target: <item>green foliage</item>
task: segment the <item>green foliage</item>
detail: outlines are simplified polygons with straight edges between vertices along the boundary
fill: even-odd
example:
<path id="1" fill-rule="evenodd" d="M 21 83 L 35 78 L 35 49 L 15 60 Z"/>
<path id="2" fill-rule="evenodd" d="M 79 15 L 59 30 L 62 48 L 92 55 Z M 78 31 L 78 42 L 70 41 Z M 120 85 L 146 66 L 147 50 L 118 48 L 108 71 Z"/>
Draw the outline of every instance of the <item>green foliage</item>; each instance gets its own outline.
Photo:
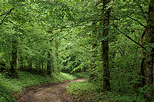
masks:
<path id="1" fill-rule="evenodd" d="M 36 85 L 48 83 L 59 82 L 59 81 L 61 82 L 63 81 L 75 79 L 76 77 L 73 76 L 69 74 L 63 73 L 61 72 L 60 74 L 56 73 L 58 74 L 54 74 L 51 76 L 44 76 L 32 74 L 28 72 L 18 71 L 19 77 L 19 79 L 16 79 L 6 78 L 1 73 L 0 76 L 1 79 L 0 80 L 4 82 L 2 83 L 9 87 L 9 89 L 11 89 L 13 91 L 17 92 L 21 92 L 22 90 L 22 88 L 31 86 Z"/>
<path id="2" fill-rule="evenodd" d="M 1 101 L 0 102 L 14 102 L 15 100 L 16 99 L 12 98 L 12 93 L 16 93 L 18 94 L 23 91 L 21 90 L 24 89 L 24 88 L 36 85 L 40 85 L 48 83 L 60 82 L 70 80 L 77 78 L 69 74 L 63 73 L 62 72 L 58 74 L 57 72 L 57 74 L 53 74 L 51 78 L 51 76 L 46 76 L 48 75 L 45 76 L 32 74 L 28 72 L 18 71 L 18 77 L 19 77 L 18 79 L 6 78 L 4 75 L 0 74 L 0 97 Z"/>
<path id="3" fill-rule="evenodd" d="M 3 83 L 0 79 L 0 102 L 16 102 L 16 100 L 12 97 L 12 93 L 8 87 L 6 86 L 8 85 L 3 84 Z"/>
<path id="4" fill-rule="evenodd" d="M 102 62 L 100 57 L 102 52 L 101 53 L 99 48 L 100 46 L 98 42 L 102 40 L 106 40 L 108 38 L 109 40 L 109 58 L 110 76 L 111 88 L 112 92 L 110 93 L 105 93 L 109 99 L 109 100 L 120 101 L 138 101 L 138 102 L 142 101 L 146 101 L 143 94 L 144 94 L 149 91 L 148 90 L 144 90 L 144 92 L 139 91 L 142 84 L 141 84 L 143 76 L 140 76 L 140 69 L 142 54 L 142 49 L 140 48 L 141 36 L 143 32 L 146 25 L 148 15 L 144 12 L 148 12 L 148 1 L 141 1 L 138 0 L 136 1 L 127 0 L 123 1 L 114 1 L 110 2 L 107 6 L 108 8 L 112 6 L 110 21 L 110 31 L 108 36 L 106 39 L 105 37 L 99 35 L 103 32 L 103 29 L 99 29 L 101 21 L 99 19 L 100 11 L 97 9 L 101 9 L 102 4 L 98 5 L 98 8 L 94 8 L 95 2 L 82 2 L 75 3 L 81 6 L 77 8 L 79 13 L 80 11 L 78 18 L 78 24 L 83 26 L 79 29 L 83 32 L 77 35 L 81 36 L 85 29 L 86 35 L 87 33 L 86 39 L 84 39 L 85 35 L 82 39 L 88 42 L 87 38 L 91 38 L 90 39 L 92 43 L 87 43 L 90 44 L 98 44 L 98 45 L 96 49 L 92 49 L 92 51 L 98 49 L 98 53 L 94 55 L 96 56 L 94 65 L 97 66 L 93 69 L 93 73 L 95 76 L 93 84 L 96 84 L 102 90 L 102 83 L 101 79 L 103 79 L 103 69 L 101 65 Z M 77 67 L 74 70 L 80 69 L 82 66 L 80 65 L 85 65 L 89 61 L 89 66 L 92 62 L 92 58 L 91 52 L 87 52 L 91 56 L 86 56 L 85 57 L 83 53 L 81 53 L 86 59 Z M 95 29 L 91 24 L 90 26 L 91 21 L 96 21 L 96 28 L 98 33 L 95 33 L 93 37 L 90 36 L 89 35 L 90 32 L 91 36 L 92 34 L 93 33 L 88 30 L 92 31 Z M 70 92 L 73 93 L 73 91 L 80 93 L 80 92 L 76 91 L 81 89 L 80 88 L 76 89 L 77 86 L 72 85 L 72 87 Z M 94 95 L 95 98 L 101 97 L 99 95 L 97 96 Z M 87 95 L 88 92 L 86 90 L 85 94 Z M 88 47 L 91 51 L 91 47 L 88 46 Z M 132 40 L 128 39 L 129 36 Z M 81 95 L 83 95 L 82 90 L 81 93 Z M 90 58 L 91 60 L 86 60 Z M 74 88 L 77 90 L 72 90 Z M 99 92 L 98 89 L 96 93 Z M 95 39 L 94 36 L 95 36 L 97 37 Z M 89 16 L 89 12 L 91 13 Z M 104 98 L 102 96 L 102 98 L 100 100 Z M 136 41 L 137 43 L 133 42 Z M 86 50 L 82 50 L 85 51 L 86 53 Z M 93 9 L 88 9 L 91 8 Z M 77 38 L 76 41 L 78 40 Z M 85 61 L 86 63 L 83 62 Z"/>
<path id="5" fill-rule="evenodd" d="M 68 80 L 72 80 L 78 78 L 74 76 L 67 73 L 63 73 L 61 72 L 59 73 L 54 73 L 53 76 L 55 79 L 55 81 L 62 82 Z"/>
<path id="6" fill-rule="evenodd" d="M 107 101 L 115 102 L 113 101 L 122 102 L 130 102 L 134 101 L 139 102 L 146 102 L 146 100 L 142 97 L 144 96 L 140 95 L 139 96 L 135 94 L 122 94 L 124 95 L 120 94 L 124 92 L 118 93 L 114 91 L 110 92 L 100 92 L 99 90 L 99 86 L 96 84 L 88 83 L 90 82 L 86 81 L 84 82 L 71 82 L 67 88 L 67 91 L 73 95 L 75 99 L 79 101 L 83 101 L 83 102 L 85 101 L 96 102 L 100 101 L 98 102 L 109 102 Z"/>
<path id="7" fill-rule="evenodd" d="M 26 72 L 18 71 L 19 78 L 17 79 L 7 78 L 5 77 L 6 76 L 0 75 L 1 79 L 0 80 L 3 81 L 3 84 L 7 85 L 9 88 L 10 89 L 15 92 L 21 92 L 23 87 L 28 87 L 34 85 L 42 84 L 45 83 L 49 83 L 53 82 L 53 79 L 49 76 L 44 77 L 46 76 L 35 75 L 31 74 L 32 73 Z"/>
<path id="8" fill-rule="evenodd" d="M 76 72 L 72 74 L 74 76 L 78 78 L 84 78 L 89 79 L 89 72 Z"/>
<path id="9" fill-rule="evenodd" d="M 72 82 L 68 84 L 70 85 L 66 88 L 68 92 L 74 95 L 76 99 L 77 98 L 80 102 L 84 97 L 85 99 L 82 101 L 86 100 L 87 102 L 86 98 L 89 98 L 87 97 L 91 98 L 90 97 L 86 95 L 90 92 L 92 93 L 94 89 L 95 91 L 97 87 L 98 89 L 98 87 L 92 84 L 87 81 L 83 81 L 85 82 Z"/>
<path id="10" fill-rule="evenodd" d="M 51 82 L 54 80 L 59 81 L 74 79 L 77 77 L 84 77 L 89 78 L 90 69 L 93 65 L 92 73 L 95 77 L 92 84 L 87 82 L 77 83 L 71 83 L 68 89 L 71 93 L 79 96 L 83 95 L 87 100 L 100 101 L 108 100 L 113 101 L 145 101 L 143 94 L 147 92 L 146 88 L 141 86 L 141 80 L 143 77 L 140 72 L 141 58 L 146 58 L 142 54 L 142 50 L 140 47 L 142 33 L 146 27 L 148 18 L 148 10 L 149 0 L 112 0 L 106 6 L 106 10 L 112 8 L 110 16 L 109 35 L 106 37 L 102 36 L 104 31 L 102 26 L 102 22 L 105 17 L 102 11 L 103 5 L 99 0 L 27 0 L 1 0 L 0 7 L 0 60 L 4 62 L 6 66 L 5 67 L 8 71 L 11 67 L 10 63 L 12 60 L 12 51 L 17 50 L 17 69 L 22 70 L 18 72 L 19 76 L 19 79 L 6 78 L 6 76 L 10 74 L 6 71 L 4 72 L 5 76 L 0 75 L 0 81 L 4 81 L 4 90 L 7 85 L 11 85 L 8 87 L 14 91 L 20 91 L 23 87 L 27 87 L 33 85 Z M 101 41 L 105 40 L 109 39 L 109 62 L 110 74 L 111 92 L 107 93 L 100 92 L 102 89 L 103 70 L 102 65 L 103 62 L 101 57 L 102 51 Z M 47 75 L 48 64 L 50 66 L 49 70 L 54 74 L 51 75 L 54 79 Z M 147 50 L 154 45 L 152 44 L 145 44 L 144 46 Z M 71 76 L 68 74 L 60 73 L 60 71 L 73 74 L 75 76 Z M 93 49 L 92 44 L 98 45 Z M 17 40 L 16 44 L 11 41 Z M 92 25 L 95 21 L 96 25 Z M 21 72 L 26 71 L 28 72 Z"/>

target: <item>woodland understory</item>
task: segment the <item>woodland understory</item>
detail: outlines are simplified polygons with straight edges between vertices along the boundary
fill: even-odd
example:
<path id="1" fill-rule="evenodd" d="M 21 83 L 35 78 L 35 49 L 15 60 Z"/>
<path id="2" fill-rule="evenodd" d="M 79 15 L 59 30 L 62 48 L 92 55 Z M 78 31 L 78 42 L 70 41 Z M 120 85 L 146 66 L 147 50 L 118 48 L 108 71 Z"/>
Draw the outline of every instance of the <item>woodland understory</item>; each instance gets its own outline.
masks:
<path id="1" fill-rule="evenodd" d="M 88 81 L 77 83 L 71 82 L 67 88 L 67 91 L 76 97 L 80 102 L 84 101 L 95 102 L 138 102 L 150 102 L 154 101 L 154 84 L 153 80 L 154 74 L 153 67 L 154 59 L 154 0 L 0 0 L 0 99 L 3 102 L 10 99 L 10 101 L 14 102 L 11 93 L 18 90 L 12 90 L 10 93 L 10 87 L 4 79 L 9 82 L 14 81 L 22 82 L 22 80 L 28 80 L 22 76 L 23 74 L 29 78 L 27 75 L 39 77 L 35 84 L 48 83 L 52 83 L 47 79 L 49 78 L 53 79 L 61 75 L 61 73 L 65 73 L 79 77 L 86 77 Z M 32 84 L 27 85 L 28 82 L 24 81 L 25 85 L 21 89 L 28 86 L 32 86 Z M 14 88 L 19 86 L 15 85 Z"/>

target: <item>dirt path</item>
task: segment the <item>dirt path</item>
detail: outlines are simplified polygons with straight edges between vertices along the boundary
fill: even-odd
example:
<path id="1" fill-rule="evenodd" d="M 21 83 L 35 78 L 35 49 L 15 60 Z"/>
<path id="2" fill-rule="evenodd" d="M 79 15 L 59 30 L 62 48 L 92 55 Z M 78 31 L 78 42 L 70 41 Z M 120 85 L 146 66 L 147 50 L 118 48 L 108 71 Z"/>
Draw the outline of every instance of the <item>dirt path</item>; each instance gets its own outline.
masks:
<path id="1" fill-rule="evenodd" d="M 73 99 L 69 93 L 67 93 L 65 88 L 65 86 L 66 88 L 70 81 L 71 82 L 78 82 L 85 81 L 85 79 L 84 78 L 80 78 L 78 79 L 67 81 L 60 83 L 47 84 L 39 86 L 35 86 L 31 87 L 25 89 L 22 94 L 19 95 L 19 101 L 17 102 L 74 102 Z"/>

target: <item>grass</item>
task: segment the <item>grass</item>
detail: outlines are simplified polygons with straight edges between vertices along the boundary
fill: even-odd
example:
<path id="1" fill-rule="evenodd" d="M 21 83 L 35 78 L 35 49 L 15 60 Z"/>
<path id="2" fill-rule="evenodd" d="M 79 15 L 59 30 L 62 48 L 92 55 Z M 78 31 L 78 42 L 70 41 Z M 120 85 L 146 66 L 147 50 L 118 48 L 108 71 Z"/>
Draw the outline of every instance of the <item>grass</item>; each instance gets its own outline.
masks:
<path id="1" fill-rule="evenodd" d="M 17 79 L 8 78 L 0 73 L 0 102 L 16 102 L 16 100 L 14 99 L 16 95 L 20 93 L 24 88 L 36 85 L 39 85 L 47 83 L 51 83 L 60 82 L 68 80 L 76 79 L 78 77 L 84 77 L 88 78 L 89 77 L 88 73 L 83 72 L 79 73 L 75 73 L 72 75 L 65 73 L 60 72 L 59 74 L 54 74 L 51 76 L 45 75 L 45 76 L 34 74 L 32 74 L 28 72 L 18 71 L 19 78 Z M 71 82 L 67 88 L 67 91 L 73 95 L 78 101 L 83 102 L 132 102 L 132 100 L 136 100 L 136 102 L 145 102 L 145 100 L 141 97 L 137 97 L 134 95 L 126 95 L 128 94 L 122 95 L 117 94 L 119 93 L 113 92 L 100 92 L 99 85 L 95 83 L 95 84 L 90 83 L 87 81 L 83 81 L 85 82 Z M 12 93 L 15 93 L 14 97 L 12 97 Z"/>
<path id="2" fill-rule="evenodd" d="M 125 94 L 121 95 L 116 92 L 112 91 L 113 92 L 106 92 L 100 91 L 100 86 L 95 83 L 95 84 L 90 83 L 87 81 L 83 81 L 85 82 L 73 82 L 69 83 L 69 86 L 67 87 L 67 91 L 73 95 L 76 100 L 76 101 L 83 102 L 134 102 L 132 101 L 137 102 L 146 102 L 146 101 L 143 97 L 137 96 L 133 94 Z"/>
<path id="3" fill-rule="evenodd" d="M 69 85 L 70 86 L 66 87 L 67 91 L 73 95 L 74 95 L 74 97 L 78 100 L 76 101 L 83 102 L 92 102 L 92 100 L 97 98 L 96 95 L 97 94 L 98 95 L 97 91 L 98 87 L 96 85 L 92 84 L 87 81 L 83 81 L 85 82 L 73 82 L 69 83 Z M 97 102 L 99 100 L 95 101 Z"/>
<path id="4" fill-rule="evenodd" d="M 67 88 L 68 92 L 77 96 L 80 95 L 80 96 L 84 94 L 86 94 L 84 93 L 91 90 L 95 90 L 95 87 L 97 87 L 87 81 L 83 81 L 85 82 L 70 82 L 68 87 Z"/>
<path id="5" fill-rule="evenodd" d="M 24 88 L 36 85 L 39 85 L 49 83 L 61 82 L 63 81 L 75 79 L 77 77 L 75 77 L 72 75 L 71 75 L 64 73 L 60 72 L 59 74 L 54 74 L 51 76 L 45 75 L 47 76 L 36 75 L 38 74 L 32 74 L 28 72 L 20 71 L 18 71 L 19 78 L 18 79 L 6 78 L 6 76 L 5 76 L 0 73 L 0 102 L 13 102 L 16 100 L 12 97 L 12 93 L 16 93 L 17 94 L 21 93 Z"/>
<path id="6" fill-rule="evenodd" d="M 79 78 L 83 78 L 83 77 L 87 79 L 89 79 L 89 73 L 87 72 L 80 72 L 78 73 L 74 73 L 71 75 L 75 76 Z"/>
<path id="7" fill-rule="evenodd" d="M 74 76 L 67 73 L 63 73 L 61 72 L 58 74 L 53 74 L 53 76 L 55 79 L 55 81 L 59 82 L 63 82 L 63 81 L 76 79 L 77 77 Z"/>
<path id="8" fill-rule="evenodd" d="M 1 84 L 4 82 L 0 81 L 0 102 L 15 102 L 16 101 L 12 96 L 12 92 L 8 89 L 9 88 Z"/>

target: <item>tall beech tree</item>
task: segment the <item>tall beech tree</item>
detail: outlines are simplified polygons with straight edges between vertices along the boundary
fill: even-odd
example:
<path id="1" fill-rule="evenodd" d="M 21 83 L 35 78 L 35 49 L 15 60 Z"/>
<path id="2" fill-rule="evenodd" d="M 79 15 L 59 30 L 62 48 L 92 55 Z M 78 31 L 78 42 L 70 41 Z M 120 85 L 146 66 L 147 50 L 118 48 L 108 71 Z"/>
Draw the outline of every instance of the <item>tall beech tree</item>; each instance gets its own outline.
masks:
<path id="1" fill-rule="evenodd" d="M 145 66 L 145 84 L 147 87 L 148 93 L 145 94 L 146 98 L 149 100 L 151 100 L 153 96 L 153 90 L 151 90 L 151 86 L 153 85 L 153 71 L 154 55 L 154 0 L 150 0 L 149 5 L 148 18 L 147 22 L 148 26 L 148 29 L 146 37 L 147 47 L 146 55 Z"/>
<path id="2" fill-rule="evenodd" d="M 108 57 L 109 51 L 108 39 L 109 29 L 109 21 L 111 8 L 108 8 L 107 5 L 110 1 L 111 0 L 101 0 L 101 2 L 103 5 L 102 13 L 103 25 L 103 32 L 102 34 L 105 39 L 102 40 L 102 56 L 103 64 L 102 62 L 103 70 L 103 90 L 111 91 L 110 90 L 110 76 L 109 65 L 109 61 Z"/>

